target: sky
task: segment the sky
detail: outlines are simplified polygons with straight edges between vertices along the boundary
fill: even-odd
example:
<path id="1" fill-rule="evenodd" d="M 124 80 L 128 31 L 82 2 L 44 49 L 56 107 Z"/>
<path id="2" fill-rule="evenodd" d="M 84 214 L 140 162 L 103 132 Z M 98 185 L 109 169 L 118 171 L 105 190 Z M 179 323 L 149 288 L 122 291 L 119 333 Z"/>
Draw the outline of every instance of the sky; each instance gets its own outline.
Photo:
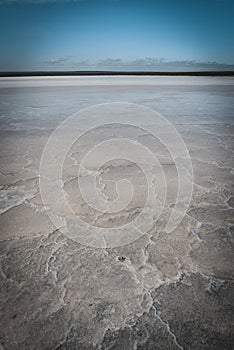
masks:
<path id="1" fill-rule="evenodd" d="M 138 70 L 144 71 L 209 70 L 229 70 L 234 69 L 234 0 L 228 0 L 60 0 L 0 0 L 0 71 L 63 70 Z"/>

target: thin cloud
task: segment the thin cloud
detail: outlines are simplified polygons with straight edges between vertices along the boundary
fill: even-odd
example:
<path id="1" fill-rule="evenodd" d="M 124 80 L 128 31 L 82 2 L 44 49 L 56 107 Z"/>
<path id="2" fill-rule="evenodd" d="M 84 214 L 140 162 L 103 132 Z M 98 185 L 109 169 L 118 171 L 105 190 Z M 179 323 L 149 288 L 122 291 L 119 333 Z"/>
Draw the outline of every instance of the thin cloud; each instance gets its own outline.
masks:
<path id="1" fill-rule="evenodd" d="M 99 61 L 97 65 L 100 66 L 114 66 L 118 65 L 116 66 L 123 64 L 122 60 L 120 58 L 116 58 L 110 57 L 108 58 L 107 58 L 103 60 Z"/>
<path id="2" fill-rule="evenodd" d="M 234 70 L 234 65 L 223 64 L 216 62 L 198 62 L 194 60 L 181 60 L 169 61 L 164 58 L 153 58 L 149 57 L 143 58 L 139 58 L 132 60 L 127 61 L 120 58 L 113 57 L 109 57 L 105 59 L 95 62 L 90 62 L 85 60 L 81 61 L 69 56 L 65 56 L 67 57 L 51 58 L 43 62 L 44 65 L 53 67 L 55 69 L 60 67 L 64 67 L 64 69 L 73 69 L 80 70 L 84 69 L 93 70 L 115 70 L 119 71 L 123 70 L 150 71 L 182 71 L 217 70 Z"/>
<path id="3" fill-rule="evenodd" d="M 96 70 L 103 71 L 101 70 L 114 71 L 139 71 L 148 72 L 153 71 L 164 72 L 170 72 L 209 71 L 234 71 L 234 64 L 224 64 L 216 62 L 198 62 L 194 60 L 180 60 L 170 61 L 163 58 L 153 58 L 149 57 L 130 60 L 124 60 L 120 58 L 112 57 L 97 61 L 79 60 L 77 56 L 68 56 L 70 55 L 62 57 L 52 57 L 40 62 L 33 66 L 33 70 L 51 70 L 55 71 L 68 70 L 72 70 L 76 71 L 83 70 L 91 71 Z M 0 71 L 13 71 L 30 70 L 30 62 L 26 62 L 0 61 Z"/>
<path id="4" fill-rule="evenodd" d="M 68 55 L 64 57 L 53 57 L 43 61 L 40 65 L 40 69 L 42 69 L 46 67 L 54 70 L 58 69 L 59 70 L 63 69 L 66 70 L 70 70 L 75 69 L 73 70 L 85 69 L 89 69 L 93 66 L 92 65 L 91 63 L 85 60 L 77 60 L 77 56 L 72 55 Z"/>
<path id="5" fill-rule="evenodd" d="M 68 62 L 68 58 L 50 58 L 50 59 L 43 62 L 47 65 L 63 65 Z"/>
<path id="6" fill-rule="evenodd" d="M 129 70 L 157 71 L 180 71 L 178 70 L 186 71 L 193 70 L 191 71 L 197 70 L 195 71 L 202 70 L 234 70 L 234 64 L 224 64 L 213 61 L 214 62 L 198 62 L 194 60 L 181 60 L 169 61 L 164 58 L 155 58 L 147 57 L 145 58 L 140 58 L 133 60 L 128 61 L 124 61 L 120 59 L 114 58 L 108 58 L 105 60 L 99 61 L 97 65 L 100 69 L 101 67 L 106 68 L 114 69 L 113 68 L 124 70 L 124 69 Z"/>

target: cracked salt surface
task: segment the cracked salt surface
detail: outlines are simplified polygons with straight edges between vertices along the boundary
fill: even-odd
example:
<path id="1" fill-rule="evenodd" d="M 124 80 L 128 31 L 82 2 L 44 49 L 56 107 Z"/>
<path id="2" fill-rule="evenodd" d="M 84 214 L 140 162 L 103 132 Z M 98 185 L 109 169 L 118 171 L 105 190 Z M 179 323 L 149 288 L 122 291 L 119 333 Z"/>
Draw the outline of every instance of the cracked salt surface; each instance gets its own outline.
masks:
<path id="1" fill-rule="evenodd" d="M 115 78 L 58 78 L 0 79 L 1 101 L 4 113 L 1 117 L 0 182 L 1 189 L 0 286 L 1 317 L 0 322 L 0 349 L 68 349 L 91 350 L 124 349 L 128 350 L 183 349 L 232 349 L 234 341 L 233 294 L 234 263 L 233 208 L 233 184 L 234 78 L 156 78 L 127 77 Z M 83 245 L 69 238 L 62 229 L 54 226 L 47 214 L 54 207 L 59 207 L 60 203 L 47 203 L 44 209 L 39 186 L 39 169 L 41 154 L 50 134 L 62 120 L 81 109 L 95 104 L 114 101 L 135 102 L 154 109 L 164 115 L 177 129 L 184 139 L 193 163 L 194 178 L 193 197 L 184 219 L 173 232 L 165 232 L 165 225 L 173 210 L 178 190 L 177 173 L 174 161 L 166 149 L 151 135 L 138 130 L 119 126 L 102 128 L 99 132 L 87 134 L 69 150 L 63 167 L 63 189 L 74 212 L 95 225 L 108 228 L 128 222 L 137 216 L 144 206 L 147 183 L 136 165 L 122 160 L 113 161 L 104 165 L 99 173 L 98 189 L 105 201 L 116 200 L 118 192 L 114 184 L 123 176 L 132 182 L 136 190 L 131 202 L 122 212 L 101 214 L 84 204 L 77 187 L 78 176 L 77 168 L 88 149 L 111 134 L 123 137 L 133 136 L 156 154 L 165 174 L 167 189 L 164 209 L 158 220 L 154 219 L 150 230 L 136 240 L 123 246 L 98 249 Z M 184 170 L 183 177 L 188 183 L 192 181 L 189 173 Z M 156 181 L 161 189 L 161 181 L 156 177 Z M 178 162 L 183 169 L 183 158 Z M 90 230 L 84 230 L 83 234 L 87 236 Z M 62 220 L 66 213 L 60 213 Z"/>

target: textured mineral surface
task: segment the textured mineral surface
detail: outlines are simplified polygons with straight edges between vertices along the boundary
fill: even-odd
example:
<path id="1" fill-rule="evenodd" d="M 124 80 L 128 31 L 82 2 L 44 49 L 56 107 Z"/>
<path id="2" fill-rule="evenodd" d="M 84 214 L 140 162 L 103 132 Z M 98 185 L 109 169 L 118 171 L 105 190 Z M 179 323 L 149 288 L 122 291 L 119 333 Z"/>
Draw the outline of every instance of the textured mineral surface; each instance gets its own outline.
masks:
<path id="1" fill-rule="evenodd" d="M 234 208 L 233 134 L 234 130 L 234 78 L 190 77 L 40 77 L 36 78 L 0 78 L 0 122 L 1 126 L 0 171 L 0 350 L 168 350 L 185 349 L 232 350 L 234 345 Z M 76 143 L 67 146 L 73 128 L 63 130 L 59 143 L 45 152 L 51 162 L 42 170 L 42 154 L 55 129 L 70 116 L 88 107 L 113 102 L 124 102 L 149 108 L 163 115 L 183 139 L 192 165 L 192 171 L 185 168 L 185 157 L 174 157 L 159 139 L 164 132 L 156 122 L 149 123 L 141 114 L 135 116 L 144 119 L 148 131 L 133 125 L 108 124 L 108 113 L 104 116 L 97 108 L 97 114 L 82 115 L 79 133 L 85 131 Z M 175 208 L 180 187 L 186 189 L 180 199 L 179 213 L 186 207 L 182 220 L 171 231 L 164 228 Z M 122 139 L 120 146 L 114 141 L 96 156 L 88 159 L 85 171 L 79 173 L 79 168 L 85 156 L 100 143 L 104 145 L 110 140 Z M 134 236 L 131 224 L 140 214 L 150 228 Z M 136 150 L 133 159 L 139 159 L 143 168 L 123 155 L 125 150 L 131 153 L 131 146 L 125 148 L 123 140 L 135 140 Z M 63 162 L 60 183 L 54 176 L 62 145 L 68 148 Z M 98 168 L 97 193 L 104 204 L 101 211 L 95 194 L 92 190 L 90 172 Z M 112 236 L 111 228 L 131 227 L 124 237 Z M 67 211 L 56 196 L 57 185 L 73 212 Z M 156 157 L 158 165 L 143 161 L 146 150 Z M 177 155 L 178 147 L 170 131 L 165 137 Z M 87 132 L 82 127 L 90 124 L 91 118 L 97 118 L 98 127 Z M 155 190 L 157 200 L 147 203 L 147 196 Z M 105 161 L 113 150 L 120 156 Z M 78 227 L 74 225 L 73 217 L 80 218 L 82 224 Z M 150 184 L 146 176 L 147 172 L 155 175 Z M 161 190 L 167 188 L 164 200 Z M 89 203 L 85 200 L 84 193 L 89 197 Z M 130 195 L 131 201 L 125 201 Z"/>

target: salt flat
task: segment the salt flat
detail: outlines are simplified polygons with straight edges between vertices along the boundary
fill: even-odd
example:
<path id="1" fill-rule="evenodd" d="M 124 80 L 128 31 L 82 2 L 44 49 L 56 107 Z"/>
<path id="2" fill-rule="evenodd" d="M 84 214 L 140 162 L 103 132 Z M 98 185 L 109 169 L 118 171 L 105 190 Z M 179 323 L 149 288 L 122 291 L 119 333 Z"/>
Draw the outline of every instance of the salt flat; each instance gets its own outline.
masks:
<path id="1" fill-rule="evenodd" d="M 1 287 L 0 349 L 77 349 L 81 350 L 108 349 L 144 350 L 167 349 L 232 349 L 234 340 L 233 297 L 234 288 L 233 217 L 234 198 L 233 187 L 234 78 L 199 77 L 64 77 L 0 78 L 0 118 L 1 128 L 0 171 Z"/>

